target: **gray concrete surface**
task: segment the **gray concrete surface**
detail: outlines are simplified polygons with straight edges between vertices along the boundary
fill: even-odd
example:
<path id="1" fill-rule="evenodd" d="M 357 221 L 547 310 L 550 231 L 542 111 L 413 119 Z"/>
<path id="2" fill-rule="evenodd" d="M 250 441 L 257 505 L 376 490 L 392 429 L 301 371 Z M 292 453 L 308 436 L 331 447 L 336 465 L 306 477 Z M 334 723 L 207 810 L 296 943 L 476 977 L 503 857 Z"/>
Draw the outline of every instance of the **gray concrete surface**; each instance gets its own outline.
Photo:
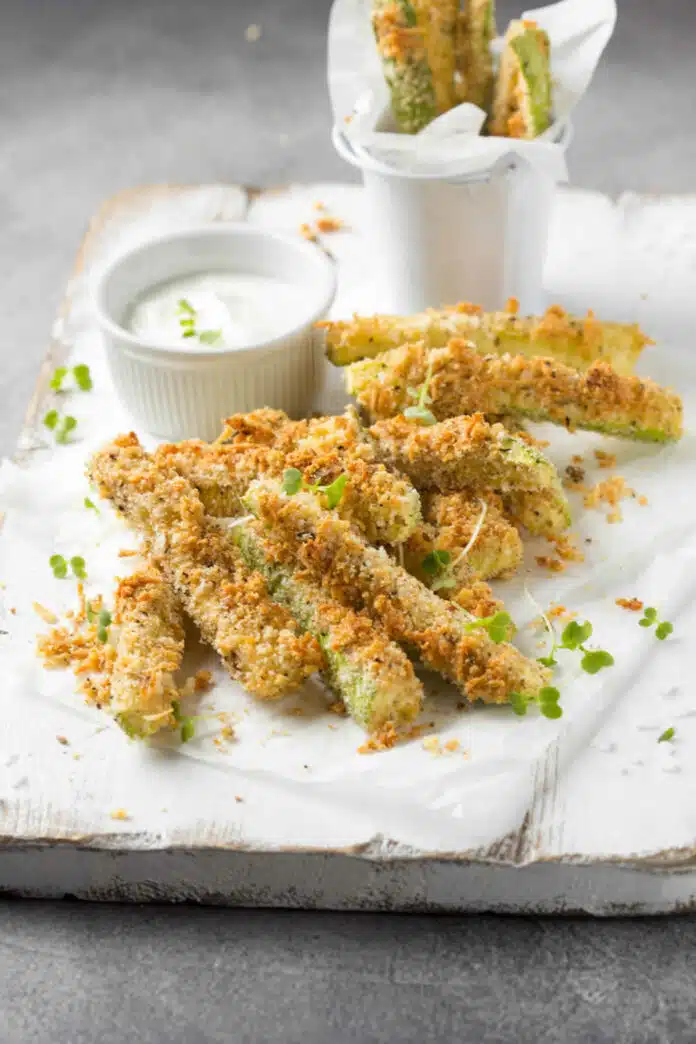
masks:
<path id="1" fill-rule="evenodd" d="M 690 959 L 696 937 L 695 920 L 597 922 L 326 915 L 186 909 L 145 909 L 11 902 L 0 906 L 0 1039 L 7 1044 L 224 1041 L 341 1044 L 345 1041 L 602 1042 L 693 1042 L 696 1005 Z M 329 115 L 324 86 L 326 0 L 0 0 L 0 293 L 2 297 L 0 451 L 11 452 L 45 347 L 49 325 L 88 218 L 104 197 L 132 184 L 156 181 L 244 181 L 267 185 L 302 179 L 349 178 L 328 142 Z M 593 90 L 578 114 L 570 163 L 575 183 L 614 194 L 622 190 L 685 192 L 696 190 L 695 81 L 690 61 L 696 27 L 694 0 L 619 0 L 620 23 Z M 254 22 L 263 28 L 258 43 L 246 43 L 244 29 Z M 519 11 L 515 3 L 499 3 L 503 19 Z"/>

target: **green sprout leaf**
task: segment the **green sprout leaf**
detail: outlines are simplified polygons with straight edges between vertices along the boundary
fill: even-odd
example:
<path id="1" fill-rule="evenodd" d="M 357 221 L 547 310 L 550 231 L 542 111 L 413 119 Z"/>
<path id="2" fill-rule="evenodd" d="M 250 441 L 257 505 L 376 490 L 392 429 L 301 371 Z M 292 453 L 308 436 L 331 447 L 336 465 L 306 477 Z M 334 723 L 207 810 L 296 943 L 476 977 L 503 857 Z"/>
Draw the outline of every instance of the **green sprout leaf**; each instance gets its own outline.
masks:
<path id="1" fill-rule="evenodd" d="M 413 406 L 405 408 L 403 415 L 408 419 L 413 420 L 422 426 L 431 426 L 437 424 L 437 419 L 432 412 L 423 406 Z"/>
<path id="2" fill-rule="evenodd" d="M 602 650 L 596 650 L 592 651 L 585 651 L 581 661 L 581 668 L 587 673 L 593 675 L 605 668 L 614 665 L 615 661 L 612 655 L 606 651 Z"/>
<path id="3" fill-rule="evenodd" d="M 178 302 L 178 312 L 194 316 L 196 315 L 196 310 L 190 303 L 187 299 L 182 298 Z"/>
<path id="4" fill-rule="evenodd" d="M 555 658 L 553 654 L 548 655 L 550 656 L 540 657 L 537 658 L 537 662 L 548 668 L 552 668 L 556 666 L 558 662 Z"/>
<path id="5" fill-rule="evenodd" d="M 645 608 L 643 617 L 638 621 L 639 625 L 644 628 L 649 628 L 656 624 L 655 635 L 658 640 L 663 641 L 673 632 L 673 625 L 667 621 L 659 621 L 657 609 L 652 607 Z"/>
<path id="6" fill-rule="evenodd" d="M 519 716 L 523 716 L 527 714 L 528 699 L 524 694 L 514 691 L 509 694 L 509 703 L 514 713 Z"/>
<path id="7" fill-rule="evenodd" d="M 302 487 L 303 475 L 297 468 L 288 468 L 283 472 L 282 487 L 285 494 L 289 496 L 293 496 L 297 494 Z"/>
<path id="8" fill-rule="evenodd" d="M 561 648 L 572 650 L 579 649 L 591 637 L 593 629 L 589 620 L 582 624 L 575 621 L 570 621 L 563 630 L 561 637 Z"/>
<path id="9" fill-rule="evenodd" d="M 557 719 L 563 716 L 562 708 L 557 704 L 540 704 L 540 710 L 541 714 L 548 719 Z"/>
<path id="10" fill-rule="evenodd" d="M 54 430 L 59 420 L 59 412 L 55 409 L 50 409 L 45 415 L 43 419 L 43 424 L 50 430 Z"/>
<path id="11" fill-rule="evenodd" d="M 423 558 L 421 565 L 425 573 L 431 576 L 435 576 L 445 567 L 451 563 L 451 555 L 449 551 L 434 549 Z"/>
<path id="12" fill-rule="evenodd" d="M 539 693 L 538 700 L 540 711 L 543 716 L 549 719 L 557 719 L 561 717 L 563 713 L 562 709 L 559 705 L 560 693 L 558 689 L 554 687 L 548 686 L 542 688 Z"/>
<path id="13" fill-rule="evenodd" d="M 89 368 L 86 364 L 78 364 L 73 367 L 72 373 L 78 388 L 82 391 L 86 392 L 92 389 L 93 384 Z"/>
<path id="14" fill-rule="evenodd" d="M 74 431 L 77 426 L 77 420 L 72 416 L 65 416 L 60 422 L 57 428 L 55 437 L 57 443 L 64 444 L 68 442 L 68 438 L 71 432 Z"/>
<path id="15" fill-rule="evenodd" d="M 53 374 L 50 383 L 50 388 L 55 391 L 61 391 L 63 381 L 68 373 L 67 367 L 58 367 Z"/>
<path id="16" fill-rule="evenodd" d="M 504 611 L 499 611 L 488 617 L 483 617 L 477 620 L 471 621 L 467 626 L 468 631 L 477 627 L 484 628 L 493 642 L 499 644 L 509 639 L 511 633 L 514 629 L 514 624 L 509 614 Z"/>
<path id="17" fill-rule="evenodd" d="M 106 643 L 108 639 L 108 629 L 112 621 L 112 615 L 107 609 L 102 609 L 99 614 L 98 619 L 97 639 L 101 642 Z"/>
<path id="18" fill-rule="evenodd" d="M 336 478 L 331 484 L 318 487 L 325 495 L 327 499 L 327 507 L 331 509 L 335 508 L 340 502 L 343 496 L 348 479 L 347 474 L 343 473 Z"/>
<path id="19" fill-rule="evenodd" d="M 75 556 L 70 559 L 70 565 L 74 575 L 80 580 L 84 580 L 87 578 L 86 565 L 84 558 L 80 556 Z"/>
<path id="20" fill-rule="evenodd" d="M 85 497 L 83 502 L 84 508 L 95 511 L 95 513 L 99 515 L 100 511 L 94 503 L 89 497 Z"/>
<path id="21" fill-rule="evenodd" d="M 182 337 L 187 338 L 195 337 L 195 330 L 193 329 L 184 329 Z"/>
<path id="22" fill-rule="evenodd" d="M 222 330 L 205 330 L 200 333 L 199 338 L 200 342 L 209 345 L 213 345 L 222 339 Z"/>
<path id="23" fill-rule="evenodd" d="M 658 624 L 656 628 L 655 635 L 658 640 L 665 640 L 673 631 L 673 625 L 669 622 L 665 621 Z"/>
<path id="24" fill-rule="evenodd" d="M 68 571 L 68 566 L 64 556 L 57 554 L 53 554 L 48 561 L 55 577 L 61 579 L 66 578 Z"/>
<path id="25" fill-rule="evenodd" d="M 432 362 L 430 362 L 427 369 L 424 382 L 419 389 L 413 388 L 408 388 L 407 393 L 416 401 L 416 405 L 407 407 L 403 412 L 403 416 L 423 426 L 431 426 L 437 423 L 437 419 L 431 411 L 427 409 L 427 405 L 432 403 L 432 398 L 429 393 L 429 388 L 432 377 Z"/>
<path id="26" fill-rule="evenodd" d="M 673 727 L 669 727 L 660 735 L 658 739 L 658 743 L 671 741 L 675 735 L 675 730 Z"/>
<path id="27" fill-rule="evenodd" d="M 181 721 L 180 735 L 182 743 L 186 743 L 194 737 L 195 733 L 195 723 L 193 718 L 188 716 L 184 716 Z"/>

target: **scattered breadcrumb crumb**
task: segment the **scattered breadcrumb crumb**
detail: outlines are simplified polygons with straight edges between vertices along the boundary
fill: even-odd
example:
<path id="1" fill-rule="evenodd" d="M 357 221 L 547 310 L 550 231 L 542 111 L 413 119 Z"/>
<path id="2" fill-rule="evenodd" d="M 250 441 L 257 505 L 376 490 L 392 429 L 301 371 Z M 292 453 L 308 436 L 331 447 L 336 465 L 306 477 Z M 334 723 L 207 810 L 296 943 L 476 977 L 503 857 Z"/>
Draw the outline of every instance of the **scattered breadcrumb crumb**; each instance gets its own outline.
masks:
<path id="1" fill-rule="evenodd" d="M 317 242 L 317 236 L 315 232 L 312 228 L 308 223 L 301 223 L 299 229 L 300 234 L 307 240 L 311 242 Z"/>
<path id="2" fill-rule="evenodd" d="M 58 617 L 51 611 L 36 601 L 33 604 L 33 608 L 36 614 L 47 624 L 52 625 L 58 623 Z"/>
<path id="3" fill-rule="evenodd" d="M 245 31 L 245 37 L 248 42 L 255 42 L 259 40 L 262 34 L 261 26 L 257 24 L 250 24 Z"/>
<path id="4" fill-rule="evenodd" d="M 345 227 L 343 220 L 337 217 L 329 216 L 318 218 L 316 222 L 316 228 L 318 232 L 325 234 L 339 231 Z"/>
<path id="5" fill-rule="evenodd" d="M 575 464 L 570 464 L 565 469 L 565 477 L 562 484 L 568 489 L 572 491 L 585 492 L 583 485 L 585 478 L 585 469 Z"/>
<path id="6" fill-rule="evenodd" d="M 381 730 L 373 736 L 369 737 L 367 741 L 358 748 L 358 753 L 363 754 L 378 752 L 393 748 L 398 741 L 398 735 L 392 722 L 387 722 Z"/>
<path id="7" fill-rule="evenodd" d="M 441 748 L 439 736 L 435 735 L 431 735 L 424 738 L 422 745 L 424 749 L 431 753 L 440 754 Z"/>
<path id="8" fill-rule="evenodd" d="M 584 555 L 577 547 L 575 543 L 576 537 L 572 534 L 566 534 L 562 535 L 548 537 L 548 542 L 554 546 L 560 559 L 566 562 L 584 562 Z"/>
<path id="9" fill-rule="evenodd" d="M 580 465 L 584 463 L 584 456 L 576 454 L 571 457 L 571 463 L 573 464 Z"/>
<path id="10" fill-rule="evenodd" d="M 125 558 L 136 557 L 141 553 L 139 551 L 132 549 L 120 549 L 118 553 L 118 558 Z"/>
<path id="11" fill-rule="evenodd" d="M 110 813 L 111 819 L 116 820 L 123 821 L 128 820 L 131 818 L 129 814 L 126 810 L 122 808 L 118 808 Z"/>
<path id="12" fill-rule="evenodd" d="M 73 755 L 73 759 L 76 760 L 76 761 L 81 759 L 82 755 L 79 753 L 74 753 Z"/>
<path id="13" fill-rule="evenodd" d="M 17 611 L 18 610 L 14 607 L 11 607 L 10 610 L 9 610 L 12 615 L 16 615 Z"/>
<path id="14" fill-rule="evenodd" d="M 552 572 L 559 573 L 564 571 L 567 567 L 567 562 L 547 556 L 536 556 L 536 564 Z"/>
<path id="15" fill-rule="evenodd" d="M 325 205 L 322 201 L 316 200 L 318 201 L 314 201 L 312 205 L 314 210 L 321 211 L 327 210 Z"/>
<path id="16" fill-rule="evenodd" d="M 601 469 L 608 469 L 616 467 L 617 459 L 616 454 L 611 454 L 605 451 L 599 449 L 594 451 L 594 455 L 598 462 Z"/>
<path id="17" fill-rule="evenodd" d="M 238 803 L 243 803 L 244 799 L 240 796 L 239 795 L 235 795 L 235 802 Z"/>
<path id="18" fill-rule="evenodd" d="M 641 495 L 637 498 L 638 500 L 638 504 L 641 506 L 647 506 L 648 504 L 648 499 L 645 495 Z"/>
<path id="19" fill-rule="evenodd" d="M 220 733 L 220 737 L 224 740 L 230 740 L 235 738 L 236 734 L 233 726 L 228 724 L 223 727 Z"/>
<path id="20" fill-rule="evenodd" d="M 69 741 L 67 737 L 64 735 L 57 735 L 56 738 L 59 743 L 64 746 L 65 746 L 69 745 Z"/>
<path id="21" fill-rule="evenodd" d="M 625 479 L 621 476 L 613 476 L 608 479 L 598 483 L 586 492 L 584 498 L 584 505 L 588 508 L 596 508 L 605 503 L 612 508 L 617 509 L 607 514 L 607 521 L 611 523 L 621 521 L 622 515 L 618 507 L 621 500 L 631 498 L 640 500 L 634 490 L 628 486 Z"/>
<path id="22" fill-rule="evenodd" d="M 616 605 L 630 611 L 638 612 L 642 610 L 644 606 L 644 602 L 637 598 L 633 597 L 631 598 L 620 598 L 616 599 Z"/>
<path id="23" fill-rule="evenodd" d="M 453 738 L 444 744 L 444 750 L 448 752 L 453 752 L 457 751 L 460 747 L 460 742 L 457 738 Z"/>
<path id="24" fill-rule="evenodd" d="M 530 433 L 522 430 L 515 432 L 516 437 L 531 446 L 540 449 L 544 449 L 550 446 L 550 442 L 547 440 L 542 440 L 537 438 Z"/>
<path id="25" fill-rule="evenodd" d="M 508 314 L 515 315 L 519 313 L 520 303 L 518 299 L 514 297 L 509 297 L 507 301 L 504 309 Z"/>

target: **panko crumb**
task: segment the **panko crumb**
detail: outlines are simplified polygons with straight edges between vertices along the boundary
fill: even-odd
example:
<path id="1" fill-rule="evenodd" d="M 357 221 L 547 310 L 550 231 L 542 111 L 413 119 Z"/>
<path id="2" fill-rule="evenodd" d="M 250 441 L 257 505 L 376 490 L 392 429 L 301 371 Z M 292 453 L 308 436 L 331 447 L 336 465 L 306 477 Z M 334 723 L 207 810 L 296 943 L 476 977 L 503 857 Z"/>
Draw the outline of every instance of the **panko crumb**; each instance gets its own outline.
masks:
<path id="1" fill-rule="evenodd" d="M 299 231 L 300 235 L 308 241 L 313 242 L 317 242 L 317 237 L 316 233 L 311 226 L 307 223 L 301 223 L 299 227 Z"/>
<path id="2" fill-rule="evenodd" d="M 399 738 L 395 728 L 392 722 L 387 722 L 378 733 L 368 738 L 366 742 L 358 748 L 358 753 L 363 754 L 378 752 L 393 748 L 396 744 Z"/>
<path id="3" fill-rule="evenodd" d="M 449 740 L 442 744 L 438 735 L 432 735 L 426 737 L 423 741 L 422 745 L 425 750 L 437 756 L 445 755 L 457 752 L 460 748 L 460 741 L 455 738 Z"/>
<path id="4" fill-rule="evenodd" d="M 57 615 L 36 601 L 31 605 L 34 611 L 47 625 L 53 625 L 57 623 L 58 619 Z"/>
<path id="5" fill-rule="evenodd" d="M 241 796 L 237 795 L 236 794 L 234 799 L 236 803 L 243 803 L 244 800 Z"/>
<path id="6" fill-rule="evenodd" d="M 111 819 L 121 821 L 125 821 L 131 818 L 128 812 L 123 808 L 114 809 L 110 814 Z"/>
<path id="7" fill-rule="evenodd" d="M 563 605 L 552 603 L 547 611 L 547 616 L 551 619 L 556 619 L 560 622 L 566 622 L 576 618 L 577 617 L 577 613 L 568 609 Z"/>
<path id="8" fill-rule="evenodd" d="M 644 606 L 643 601 L 634 597 L 629 598 L 620 598 L 616 599 L 616 605 L 629 611 L 637 612 L 642 610 Z"/>
<path id="9" fill-rule="evenodd" d="M 582 455 L 574 454 L 571 458 L 571 463 L 577 465 L 582 465 L 584 462 L 584 458 Z"/>
<path id="10" fill-rule="evenodd" d="M 505 305 L 504 311 L 511 315 L 515 315 L 519 314 L 520 304 L 519 300 L 515 297 L 509 297 Z"/>
<path id="11" fill-rule="evenodd" d="M 514 433 L 516 437 L 530 446 L 542 450 L 550 446 L 550 442 L 547 440 L 538 439 L 530 433 L 526 431 L 521 430 Z"/>
<path id="12" fill-rule="evenodd" d="M 638 504 L 641 506 L 647 506 L 648 504 L 648 498 L 644 495 L 640 495 L 637 499 Z"/>
<path id="13" fill-rule="evenodd" d="M 569 464 L 565 469 L 563 483 L 564 487 L 571 491 L 580 492 L 585 492 L 584 483 L 586 475 L 584 468 L 576 464 Z"/>
<path id="14" fill-rule="evenodd" d="M 622 500 L 631 498 L 641 500 L 633 489 L 627 485 L 625 478 L 621 476 L 614 476 L 598 483 L 586 492 L 584 498 L 584 504 L 586 508 L 597 508 L 604 503 L 614 509 L 607 516 L 607 521 L 613 523 L 621 521 L 622 515 L 618 505 Z"/>
<path id="15" fill-rule="evenodd" d="M 312 203 L 313 209 L 320 212 L 326 210 L 325 204 L 321 201 L 317 200 Z"/>
<path id="16" fill-rule="evenodd" d="M 574 541 L 577 538 L 572 534 L 547 537 L 548 542 L 554 546 L 560 559 L 566 562 L 583 562 L 585 555 L 578 549 Z"/>
<path id="17" fill-rule="evenodd" d="M 64 735 L 57 735 L 56 738 L 59 743 L 64 746 L 68 746 L 69 742 L 68 738 Z"/>
<path id="18" fill-rule="evenodd" d="M 568 563 L 559 559 L 555 559 L 549 556 L 536 556 L 536 561 L 537 565 L 554 573 L 561 573 L 567 568 Z"/>
<path id="19" fill-rule="evenodd" d="M 141 553 L 137 550 L 131 549 L 120 549 L 118 553 L 118 558 L 125 558 L 136 557 Z"/>
<path id="20" fill-rule="evenodd" d="M 607 452 L 600 449 L 594 451 L 594 455 L 599 464 L 600 469 L 610 469 L 616 467 L 617 461 L 616 455 Z"/>
<path id="21" fill-rule="evenodd" d="M 325 234 L 336 232 L 341 230 L 346 226 L 343 220 L 334 216 L 325 216 L 317 219 L 315 224 L 318 232 Z"/>

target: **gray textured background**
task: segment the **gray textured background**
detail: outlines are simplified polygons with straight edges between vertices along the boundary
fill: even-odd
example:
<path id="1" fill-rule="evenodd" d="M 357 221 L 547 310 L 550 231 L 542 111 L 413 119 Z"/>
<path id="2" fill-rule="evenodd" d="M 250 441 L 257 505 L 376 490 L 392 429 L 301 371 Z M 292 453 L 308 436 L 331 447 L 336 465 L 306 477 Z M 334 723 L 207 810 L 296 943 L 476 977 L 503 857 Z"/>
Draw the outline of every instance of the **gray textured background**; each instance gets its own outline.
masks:
<path id="1" fill-rule="evenodd" d="M 692 1042 L 696 1004 L 690 960 L 696 938 L 696 921 L 690 918 L 613 922 L 411 917 L 108 907 L 10 902 L 0 906 L 0 1006 L 3 1044 L 141 1041 L 168 1044 L 213 1041 L 341 1044 L 345 1041 L 560 1042 Z M 329 115 L 324 84 L 325 0 L 0 0 L 0 289 L 2 295 L 0 451 L 11 452 L 46 344 L 48 330 L 88 218 L 104 197 L 135 183 L 239 180 L 268 186 L 293 180 L 350 177 L 328 142 Z M 696 0 L 619 0 L 620 24 L 590 96 L 579 111 L 570 161 L 574 183 L 614 194 L 623 190 L 684 193 L 696 190 L 696 79 L 691 62 L 696 29 Z M 262 38 L 247 44 L 243 29 L 252 22 L 262 26 Z M 519 12 L 517 4 L 499 2 L 501 20 Z"/>

